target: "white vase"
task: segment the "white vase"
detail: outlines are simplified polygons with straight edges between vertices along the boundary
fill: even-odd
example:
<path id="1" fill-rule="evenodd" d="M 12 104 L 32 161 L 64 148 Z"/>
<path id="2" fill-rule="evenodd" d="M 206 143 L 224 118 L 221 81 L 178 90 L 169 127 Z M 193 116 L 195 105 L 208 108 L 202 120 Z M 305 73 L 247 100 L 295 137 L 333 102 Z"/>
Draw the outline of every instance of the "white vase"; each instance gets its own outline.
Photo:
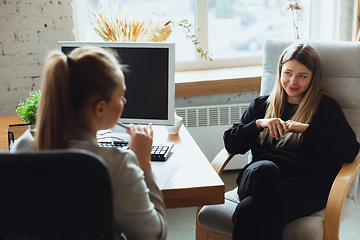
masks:
<path id="1" fill-rule="evenodd" d="M 35 124 L 29 124 L 28 127 L 30 131 L 35 131 Z"/>
<path id="2" fill-rule="evenodd" d="M 167 126 L 167 131 L 168 129 L 169 134 L 178 134 L 180 128 L 182 124 L 183 118 L 179 116 L 175 113 L 174 114 L 174 125 L 172 126 Z"/>

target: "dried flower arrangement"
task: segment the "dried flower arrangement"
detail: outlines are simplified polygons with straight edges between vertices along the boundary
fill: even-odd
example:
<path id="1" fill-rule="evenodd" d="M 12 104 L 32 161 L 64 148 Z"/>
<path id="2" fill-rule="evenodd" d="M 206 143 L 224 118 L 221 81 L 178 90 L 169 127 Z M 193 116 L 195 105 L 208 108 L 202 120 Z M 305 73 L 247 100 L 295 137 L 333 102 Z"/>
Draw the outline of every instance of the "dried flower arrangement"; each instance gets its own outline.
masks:
<path id="1" fill-rule="evenodd" d="M 288 1 L 284 6 L 283 8 L 285 11 L 290 10 L 292 15 L 293 23 L 294 28 L 295 38 L 298 39 L 300 38 L 299 31 L 299 23 L 301 19 L 302 15 L 302 11 L 300 11 L 304 8 L 300 3 L 301 0 L 288 0 Z"/>
<path id="2" fill-rule="evenodd" d="M 195 26 L 191 24 L 186 20 L 183 20 L 177 24 L 184 29 L 187 38 L 189 38 L 194 45 L 197 52 L 201 54 L 201 57 L 203 57 L 206 59 L 208 59 L 208 57 L 210 61 L 213 61 L 211 57 L 211 53 L 209 56 L 209 53 L 201 48 L 201 44 L 198 39 L 196 35 L 196 26 Z M 197 32 L 201 29 L 199 28 L 198 30 L 197 28 Z"/>
<path id="3" fill-rule="evenodd" d="M 190 24 L 187 20 L 183 20 L 179 23 L 175 23 L 169 19 L 165 18 L 164 15 L 160 16 L 160 17 L 154 14 L 154 18 L 150 18 L 145 20 L 128 20 L 125 18 L 109 18 L 99 13 L 94 13 L 93 15 L 96 19 L 95 23 L 90 23 L 93 25 L 96 32 L 103 40 L 117 42 L 165 42 L 172 32 L 173 28 L 176 24 L 184 29 L 186 37 L 190 39 L 194 46 L 196 51 L 202 55 L 200 56 L 212 61 L 211 54 L 201 48 L 201 44 L 196 35 L 200 29 L 196 29 L 196 26 Z M 119 5 L 119 13 L 121 16 L 121 5 Z"/>

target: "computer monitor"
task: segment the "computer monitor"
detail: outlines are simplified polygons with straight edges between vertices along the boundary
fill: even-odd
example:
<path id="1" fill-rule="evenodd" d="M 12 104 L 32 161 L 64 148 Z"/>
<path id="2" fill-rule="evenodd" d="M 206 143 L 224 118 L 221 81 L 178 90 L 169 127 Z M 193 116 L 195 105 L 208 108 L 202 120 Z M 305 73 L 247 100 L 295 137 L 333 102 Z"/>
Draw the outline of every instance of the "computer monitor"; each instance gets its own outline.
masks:
<path id="1" fill-rule="evenodd" d="M 95 46 L 112 49 L 118 53 L 120 59 L 120 63 L 128 65 L 128 71 L 124 72 L 125 78 L 126 89 L 125 97 L 127 101 L 120 119 L 121 122 L 129 124 L 129 123 L 138 124 L 170 125 L 174 125 L 175 89 L 175 43 L 151 43 L 147 42 L 141 43 L 125 43 L 103 42 L 89 42 L 67 41 L 62 41 L 58 43 L 58 49 L 68 55 L 74 48 L 86 45 Z"/>

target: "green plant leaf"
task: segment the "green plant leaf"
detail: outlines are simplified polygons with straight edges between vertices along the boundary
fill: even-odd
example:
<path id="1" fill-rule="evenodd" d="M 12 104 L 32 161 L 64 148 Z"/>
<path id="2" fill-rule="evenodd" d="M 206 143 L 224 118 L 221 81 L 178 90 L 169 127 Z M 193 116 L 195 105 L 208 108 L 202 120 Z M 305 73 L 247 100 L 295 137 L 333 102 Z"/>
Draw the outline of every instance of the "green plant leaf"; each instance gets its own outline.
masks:
<path id="1" fill-rule="evenodd" d="M 21 121 L 25 121 L 28 123 L 35 123 L 36 119 L 36 114 L 37 110 L 40 100 L 41 95 L 41 91 L 39 90 L 40 91 L 30 92 L 29 93 L 30 96 L 24 101 L 20 100 L 19 107 L 15 110 L 21 118 Z"/>

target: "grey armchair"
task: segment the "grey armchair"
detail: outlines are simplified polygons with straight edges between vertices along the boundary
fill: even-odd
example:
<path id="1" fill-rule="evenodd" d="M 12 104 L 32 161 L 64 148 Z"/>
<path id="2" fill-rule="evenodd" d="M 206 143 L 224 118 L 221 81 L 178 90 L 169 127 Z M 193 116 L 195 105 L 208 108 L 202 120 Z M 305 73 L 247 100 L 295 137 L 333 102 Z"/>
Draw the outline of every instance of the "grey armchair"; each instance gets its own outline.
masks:
<path id="1" fill-rule="evenodd" d="M 322 87 L 325 90 L 339 103 L 349 123 L 355 132 L 359 141 L 360 133 L 360 42 L 329 42 L 309 40 L 309 42 L 317 49 L 321 59 L 323 72 Z M 359 177 L 360 161 L 360 155 L 358 155 L 353 163 L 345 164 L 338 174 L 333 184 L 328 200 L 326 208 L 309 216 L 298 219 L 288 224 L 284 230 L 283 240 L 319 240 L 323 239 L 330 240 L 337 240 L 339 236 L 340 224 L 342 220 L 349 216 L 355 205 L 355 201 Z M 197 236 L 197 240 L 208 239 L 231 239 L 233 225 L 232 220 L 232 215 L 239 201 L 236 189 L 225 193 L 225 203 L 219 205 L 205 206 L 199 210 L 198 217 Z M 293 42 L 287 40 L 267 39 L 264 45 L 263 74 L 261 85 L 261 91 L 260 95 L 266 95 L 270 93 L 275 80 L 277 65 L 279 59 L 284 49 Z M 220 175 L 228 162 L 234 156 L 229 154 L 223 148 L 211 163 L 216 172 Z"/>

